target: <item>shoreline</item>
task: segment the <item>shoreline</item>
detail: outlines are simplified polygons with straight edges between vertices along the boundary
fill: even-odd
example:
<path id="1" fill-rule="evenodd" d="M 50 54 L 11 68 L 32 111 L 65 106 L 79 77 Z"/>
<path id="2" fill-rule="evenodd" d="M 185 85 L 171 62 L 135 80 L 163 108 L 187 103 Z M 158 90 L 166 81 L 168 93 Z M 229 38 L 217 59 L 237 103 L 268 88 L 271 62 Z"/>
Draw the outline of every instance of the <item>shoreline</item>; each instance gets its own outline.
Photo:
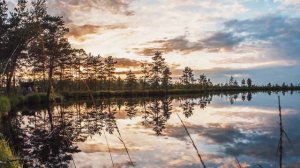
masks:
<path id="1" fill-rule="evenodd" d="M 84 99 L 89 98 L 91 97 L 90 93 L 95 98 L 114 98 L 119 97 L 123 98 L 140 97 L 155 97 L 173 95 L 195 94 L 217 94 L 235 92 L 272 92 L 293 91 L 300 91 L 300 87 L 296 86 L 298 87 L 274 87 L 270 88 L 266 87 L 252 87 L 248 88 L 248 87 L 226 88 L 213 88 L 195 89 L 189 88 L 191 89 L 181 89 L 159 90 L 135 90 L 129 91 L 131 90 L 109 91 L 85 91 L 67 92 L 63 92 L 59 93 L 67 100 L 74 99 Z"/>
<path id="2" fill-rule="evenodd" d="M 181 89 L 159 90 L 136 90 L 104 91 L 82 91 L 62 92 L 54 94 L 50 102 L 51 103 L 59 103 L 63 101 L 67 101 L 86 100 L 86 99 L 91 100 L 91 94 L 94 99 L 124 98 L 131 98 L 154 97 L 158 97 L 179 95 L 186 95 L 209 94 L 228 94 L 249 92 L 253 93 L 260 92 L 265 92 L 269 93 L 276 92 L 287 92 L 300 91 L 300 86 L 295 87 L 229 87 L 227 88 L 215 87 L 199 89 Z M 28 105 L 30 106 L 37 105 L 44 105 L 48 103 L 46 97 L 45 93 L 33 93 L 25 96 L 21 95 L 16 95 L 8 96 L 4 95 L 0 96 L 1 100 L 7 100 L 0 102 L 0 112 L 4 113 L 16 108 Z"/>

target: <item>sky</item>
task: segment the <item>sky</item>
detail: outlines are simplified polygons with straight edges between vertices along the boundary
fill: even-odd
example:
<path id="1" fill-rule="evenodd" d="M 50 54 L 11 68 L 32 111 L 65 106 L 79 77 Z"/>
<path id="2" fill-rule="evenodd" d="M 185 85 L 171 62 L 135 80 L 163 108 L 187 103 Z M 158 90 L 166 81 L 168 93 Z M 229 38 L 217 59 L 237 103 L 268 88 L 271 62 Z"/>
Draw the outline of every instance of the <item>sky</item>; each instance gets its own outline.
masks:
<path id="1" fill-rule="evenodd" d="M 255 84 L 279 83 L 286 82 L 300 83 L 300 68 L 299 64 L 300 58 L 300 0 L 48 0 L 48 9 L 51 14 L 62 16 L 70 30 L 68 37 L 73 47 L 85 49 L 89 53 L 96 55 L 100 54 L 105 57 L 110 55 L 116 58 L 118 62 L 118 71 L 122 73 L 129 69 L 138 72 L 142 61 L 150 61 L 156 50 L 161 51 L 172 71 L 174 77 L 178 77 L 186 66 L 192 67 L 197 78 L 202 72 L 212 79 L 213 83 L 226 82 L 230 76 L 234 76 L 239 82 L 242 78 L 252 78 Z M 11 7 L 16 0 L 8 0 Z"/>

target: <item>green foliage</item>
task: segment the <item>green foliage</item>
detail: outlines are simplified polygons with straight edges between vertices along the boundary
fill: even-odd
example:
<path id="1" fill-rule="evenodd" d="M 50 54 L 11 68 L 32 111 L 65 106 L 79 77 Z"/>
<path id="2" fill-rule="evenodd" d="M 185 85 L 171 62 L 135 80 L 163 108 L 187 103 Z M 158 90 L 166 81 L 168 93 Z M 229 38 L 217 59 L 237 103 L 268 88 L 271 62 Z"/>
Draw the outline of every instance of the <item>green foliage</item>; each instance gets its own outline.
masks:
<path id="1" fill-rule="evenodd" d="M 169 68 L 167 67 L 166 67 L 163 72 L 162 83 L 162 87 L 167 91 L 169 88 L 171 84 L 172 77 L 171 76 L 172 74 Z"/>
<path id="2" fill-rule="evenodd" d="M 252 86 L 252 81 L 249 77 L 247 80 L 247 84 L 249 88 L 250 87 Z"/>
<path id="3" fill-rule="evenodd" d="M 24 104 L 26 100 L 26 97 L 24 96 L 9 96 L 10 104 L 11 102 L 11 107 L 14 107 Z"/>
<path id="4" fill-rule="evenodd" d="M 245 87 L 246 85 L 246 83 L 245 79 L 242 79 L 241 84 L 242 87 Z"/>
<path id="5" fill-rule="evenodd" d="M 11 107 L 11 106 L 9 98 L 2 96 L 0 98 L 0 112 L 6 112 L 10 111 Z"/>
<path id="6" fill-rule="evenodd" d="M 193 70 L 189 67 L 185 67 L 185 70 L 184 68 L 183 73 L 180 79 L 182 84 L 188 86 L 189 86 L 194 83 L 195 79 L 194 78 Z"/>
<path id="7" fill-rule="evenodd" d="M 149 82 L 150 82 L 151 87 L 154 89 L 158 89 L 160 85 L 162 79 L 162 75 L 164 68 L 165 70 L 166 65 L 165 60 L 162 56 L 162 53 L 157 51 L 153 57 L 152 58 L 153 61 L 151 65 L 150 78 Z"/>
<path id="8" fill-rule="evenodd" d="M 48 102 L 47 95 L 46 93 L 32 93 L 34 94 L 30 94 L 26 96 L 26 102 L 29 104 L 37 104 L 41 103 L 43 104 Z M 61 102 L 63 100 L 63 96 L 58 94 L 51 94 L 50 98 L 50 102 Z"/>
<path id="9" fill-rule="evenodd" d="M 33 94 L 27 95 L 27 103 L 30 104 L 36 104 L 41 103 L 43 98 L 45 99 L 46 98 L 46 94 L 42 93 L 38 94 Z"/>
<path id="10" fill-rule="evenodd" d="M 18 161 L 8 162 L 5 161 L 9 161 L 16 160 L 16 158 L 11 149 L 8 143 L 4 140 L 0 138 L 0 162 L 7 162 L 5 163 L 0 163 L 0 167 L 9 168 L 17 168 L 21 167 L 21 165 Z"/>
<path id="11" fill-rule="evenodd" d="M 115 75 L 114 77 L 115 71 L 115 64 L 118 62 L 114 61 L 115 60 L 111 57 L 113 56 L 110 56 L 108 57 L 104 60 L 105 64 L 105 69 L 106 77 L 108 81 L 108 89 L 109 91 L 111 89 L 111 85 L 112 81 L 116 80 L 115 79 Z"/>
<path id="12" fill-rule="evenodd" d="M 130 70 L 126 75 L 126 80 L 125 78 L 126 84 L 126 88 L 130 90 L 132 90 L 136 87 L 137 83 L 137 80 L 135 74 Z"/>

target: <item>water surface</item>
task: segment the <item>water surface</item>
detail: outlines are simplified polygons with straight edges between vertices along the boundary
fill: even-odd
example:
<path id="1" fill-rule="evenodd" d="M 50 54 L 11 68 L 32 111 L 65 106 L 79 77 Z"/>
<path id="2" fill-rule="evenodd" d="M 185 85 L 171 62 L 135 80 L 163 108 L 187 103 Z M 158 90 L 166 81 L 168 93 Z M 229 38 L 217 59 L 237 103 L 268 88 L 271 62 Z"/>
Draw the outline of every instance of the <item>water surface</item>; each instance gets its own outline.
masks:
<path id="1" fill-rule="evenodd" d="M 287 135 L 283 134 L 283 141 L 282 162 L 285 167 L 300 167 L 300 134 L 299 130 L 300 116 L 300 93 L 274 93 L 270 95 L 265 93 L 243 93 L 227 95 L 206 95 L 156 98 L 107 99 L 97 101 L 97 108 L 90 102 L 65 103 L 46 108 L 37 109 L 29 108 L 18 111 L 6 118 L 2 130 L 22 156 L 27 159 L 25 167 L 75 167 L 79 168 L 120 167 L 145 167 L 153 168 L 158 167 L 201 167 L 202 165 L 192 141 L 193 140 L 202 160 L 207 167 L 238 167 L 238 163 L 243 167 L 255 167 L 259 165 L 265 168 L 272 167 L 279 167 L 280 155 L 279 145 L 280 137 L 278 102 L 278 95 L 281 99 L 283 129 Z"/>

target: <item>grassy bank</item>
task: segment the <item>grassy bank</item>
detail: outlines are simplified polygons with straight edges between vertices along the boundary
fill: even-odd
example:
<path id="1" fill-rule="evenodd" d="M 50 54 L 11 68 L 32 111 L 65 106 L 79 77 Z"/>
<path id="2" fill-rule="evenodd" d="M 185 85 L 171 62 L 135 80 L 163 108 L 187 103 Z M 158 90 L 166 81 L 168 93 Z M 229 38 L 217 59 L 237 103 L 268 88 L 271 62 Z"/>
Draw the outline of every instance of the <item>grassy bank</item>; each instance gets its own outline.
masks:
<path id="1" fill-rule="evenodd" d="M 7 168 L 18 168 L 22 167 L 19 161 L 17 161 L 15 156 L 10 147 L 7 141 L 6 141 L 1 138 L 0 139 L 0 167 Z"/>
<path id="2" fill-rule="evenodd" d="M 191 94 L 196 94 L 217 93 L 238 92 L 268 92 L 289 91 L 295 91 L 300 90 L 300 87 L 269 87 L 271 88 L 265 87 L 226 87 L 228 88 L 220 87 L 211 87 L 213 88 L 193 89 L 194 88 L 186 89 L 172 89 L 165 91 L 167 90 L 135 90 L 131 91 L 127 90 L 117 91 L 95 91 L 91 92 L 91 93 L 87 91 L 69 92 L 62 92 L 61 94 L 67 99 L 85 99 L 90 98 L 90 94 L 91 94 L 96 98 L 101 98 L 120 97 L 124 98 L 129 97 L 142 97 L 159 96 L 170 95 Z"/>
<path id="3" fill-rule="evenodd" d="M 24 105 L 29 105 L 42 104 L 46 104 L 47 102 L 47 97 L 46 93 L 33 93 L 35 94 L 31 94 L 24 96 L 1 96 L 0 99 L 0 112 L 7 112 L 11 110 L 13 108 Z M 51 96 L 50 102 L 60 102 L 63 100 L 63 96 L 58 94 L 56 94 Z"/>

